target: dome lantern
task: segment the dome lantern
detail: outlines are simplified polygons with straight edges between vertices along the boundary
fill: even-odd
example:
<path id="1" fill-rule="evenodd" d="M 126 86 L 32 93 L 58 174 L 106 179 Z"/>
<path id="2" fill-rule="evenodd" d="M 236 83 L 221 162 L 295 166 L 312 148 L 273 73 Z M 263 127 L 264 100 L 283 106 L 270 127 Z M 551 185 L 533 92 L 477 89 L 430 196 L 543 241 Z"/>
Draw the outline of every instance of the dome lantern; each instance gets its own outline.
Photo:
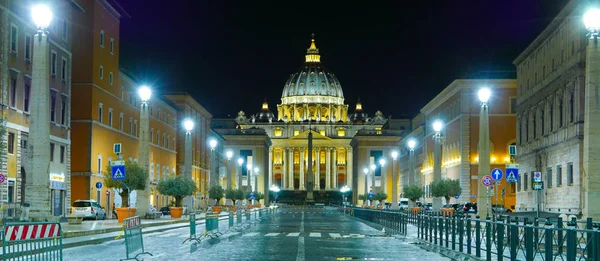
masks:
<path id="1" fill-rule="evenodd" d="M 316 46 L 315 43 L 314 34 L 312 34 L 311 44 L 309 48 L 307 49 L 307 53 L 305 56 L 305 62 L 308 63 L 320 63 L 320 59 L 319 50 Z"/>

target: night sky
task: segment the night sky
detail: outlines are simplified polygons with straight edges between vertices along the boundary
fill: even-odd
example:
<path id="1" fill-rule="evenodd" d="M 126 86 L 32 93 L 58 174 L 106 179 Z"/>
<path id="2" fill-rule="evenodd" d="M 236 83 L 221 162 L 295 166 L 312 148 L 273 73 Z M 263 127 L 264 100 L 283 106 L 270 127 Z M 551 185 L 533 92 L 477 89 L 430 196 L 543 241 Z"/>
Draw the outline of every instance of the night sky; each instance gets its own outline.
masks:
<path id="1" fill-rule="evenodd" d="M 492 1 L 471 0 L 449 1 L 278 1 L 130 0 L 117 0 L 130 16 L 121 19 L 121 66 L 133 72 L 138 78 L 161 90 L 189 92 L 216 117 L 235 116 L 240 109 L 249 114 L 258 112 L 265 97 L 275 114 L 286 79 L 303 64 L 305 52 L 310 43 L 310 35 L 314 33 L 324 66 L 334 72 L 340 81 L 346 102 L 353 112 L 358 96 L 369 115 L 378 110 L 394 118 L 413 117 L 429 101 L 455 79 L 480 77 L 491 74 L 515 77 L 512 61 L 549 23 L 568 0 L 514 0 Z"/>

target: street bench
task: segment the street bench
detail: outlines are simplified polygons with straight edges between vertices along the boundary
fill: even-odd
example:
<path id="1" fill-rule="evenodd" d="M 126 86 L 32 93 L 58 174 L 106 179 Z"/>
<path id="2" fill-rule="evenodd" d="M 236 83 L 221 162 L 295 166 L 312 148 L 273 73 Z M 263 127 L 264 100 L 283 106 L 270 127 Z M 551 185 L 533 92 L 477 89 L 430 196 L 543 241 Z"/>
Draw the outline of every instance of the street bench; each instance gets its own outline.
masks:
<path id="1" fill-rule="evenodd" d="M 162 212 L 150 212 L 145 214 L 145 219 L 157 219 L 161 217 L 162 216 Z"/>
<path id="2" fill-rule="evenodd" d="M 68 223 L 71 224 L 81 224 L 83 220 L 83 216 L 77 216 L 73 215 L 71 216 L 67 216 Z"/>

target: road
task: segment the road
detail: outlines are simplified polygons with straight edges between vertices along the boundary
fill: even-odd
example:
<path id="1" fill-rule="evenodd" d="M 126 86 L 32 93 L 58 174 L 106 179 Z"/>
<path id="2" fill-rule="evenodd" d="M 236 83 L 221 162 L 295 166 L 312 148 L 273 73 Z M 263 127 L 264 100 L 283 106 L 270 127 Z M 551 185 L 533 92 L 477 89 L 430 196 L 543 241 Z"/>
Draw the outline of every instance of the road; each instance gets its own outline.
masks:
<path id="1" fill-rule="evenodd" d="M 189 234 L 189 229 L 177 229 L 166 232 L 144 235 L 146 251 L 151 252 L 154 256 L 142 256 L 144 260 L 212 260 L 330 260 L 449 260 L 436 253 L 426 251 L 413 244 L 414 239 L 390 236 L 351 217 L 345 217 L 334 211 L 324 214 L 317 208 L 308 207 L 304 208 L 282 208 L 278 214 L 257 223 L 240 232 L 231 232 L 214 239 L 204 239 L 198 244 L 189 242 L 182 244 Z M 64 250 L 64 260 L 117 260 L 125 257 L 125 246 L 122 240 L 118 240 L 96 245 L 77 247 Z M 218 225 L 222 228 L 227 227 L 227 221 L 223 221 Z M 199 234 L 204 230 L 199 228 Z"/>

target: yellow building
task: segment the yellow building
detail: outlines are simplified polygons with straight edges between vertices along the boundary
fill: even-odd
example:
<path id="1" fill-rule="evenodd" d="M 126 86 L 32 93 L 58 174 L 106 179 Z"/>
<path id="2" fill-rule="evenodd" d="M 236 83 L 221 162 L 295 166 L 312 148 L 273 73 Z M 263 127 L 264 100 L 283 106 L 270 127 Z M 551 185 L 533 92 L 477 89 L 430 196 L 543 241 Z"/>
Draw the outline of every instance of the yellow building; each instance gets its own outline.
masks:
<path id="1" fill-rule="evenodd" d="M 73 28 L 73 37 L 80 40 L 73 48 L 73 55 L 78 58 L 73 60 L 73 96 L 78 98 L 73 100 L 72 127 L 73 157 L 71 190 L 73 195 L 71 201 L 79 199 L 94 199 L 99 201 L 101 205 L 112 208 L 111 203 L 115 194 L 112 190 L 111 195 L 107 197 L 108 188 L 104 186 L 98 190 L 95 185 L 103 180 L 103 175 L 112 160 L 116 159 L 113 149 L 113 143 L 122 143 L 123 158 L 135 161 L 138 155 L 140 102 L 136 91 L 142 83 L 133 79 L 119 68 L 119 27 L 120 13 L 106 1 L 81 1 L 80 4 L 86 15 L 80 14 L 74 15 L 73 19 L 78 26 Z M 154 94 L 150 102 L 150 112 L 151 144 L 149 174 L 153 185 L 161 178 L 176 172 L 176 110 L 161 99 L 160 95 Z M 168 202 L 168 198 L 159 196 L 151 185 L 151 204 L 164 207 Z M 135 195 L 130 200 L 135 203 Z"/>

